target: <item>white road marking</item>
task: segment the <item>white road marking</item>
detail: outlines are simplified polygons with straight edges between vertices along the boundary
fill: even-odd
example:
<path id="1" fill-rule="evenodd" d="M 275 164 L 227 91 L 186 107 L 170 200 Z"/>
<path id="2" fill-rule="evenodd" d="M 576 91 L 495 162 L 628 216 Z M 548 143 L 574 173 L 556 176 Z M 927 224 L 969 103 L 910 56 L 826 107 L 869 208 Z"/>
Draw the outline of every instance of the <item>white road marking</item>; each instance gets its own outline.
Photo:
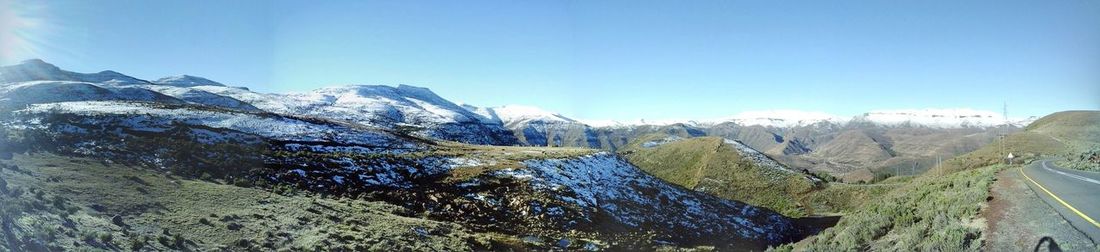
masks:
<path id="1" fill-rule="evenodd" d="M 1080 180 L 1091 183 L 1095 184 L 1100 185 L 1100 181 L 1093 179 L 1073 174 L 1066 173 L 1061 171 L 1055 170 L 1048 167 L 1046 166 L 1049 161 L 1047 162 L 1042 162 L 1041 164 L 1043 168 L 1049 171 Z"/>

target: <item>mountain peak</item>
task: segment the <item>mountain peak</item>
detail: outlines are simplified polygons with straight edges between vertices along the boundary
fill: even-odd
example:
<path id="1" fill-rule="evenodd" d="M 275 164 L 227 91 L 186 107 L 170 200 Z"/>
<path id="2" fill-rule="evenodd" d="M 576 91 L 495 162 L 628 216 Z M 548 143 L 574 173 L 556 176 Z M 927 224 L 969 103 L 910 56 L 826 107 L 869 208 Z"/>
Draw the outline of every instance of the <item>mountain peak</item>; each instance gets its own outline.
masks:
<path id="1" fill-rule="evenodd" d="M 40 59 L 29 59 L 20 62 L 20 63 L 15 65 L 3 66 L 0 72 L 5 75 L 14 74 L 17 72 L 22 72 L 26 74 L 32 73 L 40 75 L 52 74 L 56 74 L 62 71 L 60 68 L 52 64 L 46 62 Z"/>
<path id="2" fill-rule="evenodd" d="M 531 120 L 539 119 L 540 120 L 555 121 L 576 122 L 574 120 L 553 112 L 547 111 L 537 107 L 521 105 L 506 105 L 494 108 L 493 109 L 496 114 L 506 121 Z"/>
<path id="3" fill-rule="evenodd" d="M 202 77 L 187 75 L 178 75 L 176 76 L 165 77 L 154 81 L 155 84 L 164 85 L 183 87 L 206 86 L 226 86 L 222 84 Z"/>
<path id="4" fill-rule="evenodd" d="M 30 59 L 20 62 L 19 64 L 0 67 L 0 83 L 21 82 L 29 81 L 48 80 L 70 81 L 74 79 L 71 73 L 63 70 L 56 66 L 39 59 Z"/>
<path id="5" fill-rule="evenodd" d="M 57 67 L 40 59 L 28 59 L 23 61 L 18 65 L 37 66 L 46 66 L 54 68 L 58 68 Z"/>
<path id="6" fill-rule="evenodd" d="M 90 74 L 72 72 L 63 70 L 56 66 L 39 59 L 23 60 L 20 64 L 0 67 L 0 83 L 35 81 L 73 81 L 93 83 L 114 84 L 148 84 L 147 81 L 142 80 L 116 72 L 108 70 Z"/>

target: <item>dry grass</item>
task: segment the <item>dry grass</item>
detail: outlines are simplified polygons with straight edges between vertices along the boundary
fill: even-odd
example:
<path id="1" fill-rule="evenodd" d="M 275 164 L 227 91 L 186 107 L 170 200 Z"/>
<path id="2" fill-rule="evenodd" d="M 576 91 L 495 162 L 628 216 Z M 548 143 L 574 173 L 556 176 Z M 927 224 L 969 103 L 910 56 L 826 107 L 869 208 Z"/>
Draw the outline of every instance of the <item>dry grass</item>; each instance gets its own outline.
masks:
<path id="1" fill-rule="evenodd" d="M 17 221 L 15 225 L 28 232 L 13 234 L 18 238 L 68 250 L 129 249 L 134 246 L 157 250 L 199 249 L 258 250 L 324 248 L 354 250 L 386 250 L 396 248 L 416 250 L 468 250 L 479 241 L 489 244 L 491 234 L 475 234 L 458 225 L 410 217 L 399 207 L 384 203 L 345 199 L 334 199 L 302 194 L 275 194 L 268 190 L 240 187 L 207 181 L 184 179 L 139 168 L 97 162 L 87 159 L 62 157 L 48 154 L 16 155 L 15 159 L 3 163 L 19 167 L 19 171 L 9 168 L 0 171 L 7 188 L 40 192 L 45 199 L 62 198 L 65 204 L 59 209 L 36 207 L 33 194 L 18 196 L 7 194 L 2 197 L 5 207 L 15 207 L 22 210 L 3 212 Z M 39 239 L 27 238 L 43 231 L 60 234 L 50 240 L 46 235 Z M 42 225 L 62 227 L 58 230 L 35 228 Z M 112 223 L 116 215 L 124 226 Z M 85 241 L 83 234 L 95 237 L 92 241 Z M 111 236 L 111 243 L 104 242 L 101 237 Z M 74 223 L 66 228 L 65 221 Z"/>

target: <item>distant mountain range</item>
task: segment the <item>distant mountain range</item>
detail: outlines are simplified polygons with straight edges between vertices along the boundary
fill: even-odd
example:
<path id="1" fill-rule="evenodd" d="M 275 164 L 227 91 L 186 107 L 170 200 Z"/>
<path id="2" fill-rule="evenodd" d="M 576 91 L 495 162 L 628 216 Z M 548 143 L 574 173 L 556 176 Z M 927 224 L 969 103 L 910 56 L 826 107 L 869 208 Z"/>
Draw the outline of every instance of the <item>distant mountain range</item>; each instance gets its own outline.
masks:
<path id="1" fill-rule="evenodd" d="M 700 127 L 707 127 L 724 123 L 732 123 L 744 126 L 758 126 L 780 128 L 802 127 L 817 124 L 874 124 L 882 126 L 903 127 L 950 128 L 984 128 L 1008 125 L 1019 127 L 1025 126 L 1037 118 L 1033 116 L 1021 119 L 1011 119 L 1005 120 L 1003 116 L 994 112 L 970 109 L 903 109 L 899 110 L 875 110 L 848 118 L 824 113 L 793 110 L 772 110 L 743 112 L 731 117 L 711 120 L 664 120 L 654 121 L 640 120 L 629 122 L 606 120 L 584 120 L 583 122 L 594 127 L 628 127 L 642 125 L 659 125 L 682 124 Z"/>
<path id="2" fill-rule="evenodd" d="M 434 239 L 451 232 L 475 233 L 451 248 L 457 250 L 581 250 L 653 250 L 664 247 L 714 246 L 718 249 L 763 249 L 814 234 L 820 229 L 763 207 L 683 188 L 648 174 L 614 152 L 589 148 L 550 148 L 500 145 L 582 145 L 615 146 L 649 130 L 696 137 L 704 132 L 679 125 L 603 131 L 555 114 L 524 107 L 478 108 L 454 104 L 423 88 L 408 86 L 354 86 L 325 88 L 297 94 L 263 94 L 192 76 L 170 77 L 151 82 L 108 71 L 94 74 L 72 73 L 37 60 L 0 69 L 0 155 L 0 160 L 55 156 L 97 161 L 97 166 L 135 174 L 103 185 L 133 184 L 172 192 L 185 185 L 256 189 L 242 194 L 259 194 L 270 199 L 276 194 L 316 199 L 339 198 L 349 206 L 363 203 L 388 205 L 384 219 L 350 223 L 334 217 L 335 210 L 292 204 L 258 203 L 271 209 L 306 208 L 337 225 L 317 226 L 319 222 L 299 216 L 284 220 L 330 233 L 313 240 L 308 233 L 295 233 L 278 246 L 328 247 L 343 249 L 370 243 L 349 230 L 360 227 L 387 228 L 391 219 L 415 219 L 452 224 L 461 229 L 435 231 L 412 225 L 393 229 L 408 235 L 370 238 L 386 240 Z M 240 217 L 207 219 L 208 212 L 181 224 L 155 217 L 179 213 L 175 206 L 127 212 L 97 206 L 105 203 L 98 199 L 80 203 L 92 207 L 64 207 L 90 217 L 82 211 L 95 211 L 95 221 L 63 224 L 64 219 L 40 208 L 19 206 L 14 218 L 40 218 L 51 226 L 74 225 L 83 230 L 97 230 L 88 223 L 111 223 L 157 234 L 178 234 L 175 242 L 141 243 L 151 250 L 205 250 L 226 244 L 191 233 L 224 232 L 234 248 L 247 249 L 251 243 L 232 242 L 241 239 L 280 239 L 270 233 L 241 231 L 241 226 L 221 225 L 196 230 L 193 226 Z M 86 249 L 85 243 L 35 237 L 35 229 L 16 223 L 11 232 L 0 232 L 0 239 L 23 237 L 30 243 L 70 250 Z M 138 240 L 145 233 L 99 228 L 116 240 Z M 59 180 L 26 171 L 14 182 Z M 260 218 L 240 212 L 254 224 L 278 222 L 284 218 Z M 4 168 L 5 174 L 48 166 L 19 164 L 25 168 Z M 220 196 L 194 196 L 202 204 L 216 204 Z M 36 182 L 21 185 L 44 193 L 50 189 Z M 20 244 L 2 243 L 0 250 L 21 250 Z M 83 184 L 91 181 L 66 178 L 65 184 Z M 369 211 L 345 211 L 338 214 L 357 216 Z M 130 200 L 111 200 L 111 204 L 138 204 Z M 96 173 L 86 169 L 72 169 L 83 176 Z M 155 183 L 135 176 L 164 178 Z M 95 193 L 133 188 L 110 188 Z M 580 141 L 566 137 L 581 135 Z M 322 239 L 332 243 L 310 243 Z"/>
<path id="3" fill-rule="evenodd" d="M 202 77 L 183 75 L 147 81 L 112 71 L 93 73 L 70 72 L 40 60 L 28 60 L 18 64 L 0 68 L 0 110 L 17 110 L 32 104 L 71 101 L 145 101 L 172 104 L 187 104 L 354 122 L 362 125 L 435 139 L 475 144 L 504 145 L 585 147 L 616 151 L 638 136 L 660 132 L 680 132 L 690 136 L 715 136 L 738 140 L 789 165 L 845 174 L 869 167 L 873 170 L 907 164 L 927 168 L 936 157 L 964 153 L 990 141 L 995 135 L 994 130 L 1011 131 L 1029 123 L 1033 118 L 1009 121 L 994 112 L 965 109 L 876 110 L 847 119 L 823 113 L 786 110 L 746 112 L 718 120 L 647 122 L 581 121 L 535 107 L 516 105 L 485 107 L 454 103 L 425 88 L 403 85 L 396 86 L 364 85 L 323 88 L 303 93 L 277 94 L 258 93 L 242 87 L 231 87 Z M 911 148 L 915 142 L 934 147 Z M 870 171 L 862 171 L 861 179 L 867 179 Z"/>

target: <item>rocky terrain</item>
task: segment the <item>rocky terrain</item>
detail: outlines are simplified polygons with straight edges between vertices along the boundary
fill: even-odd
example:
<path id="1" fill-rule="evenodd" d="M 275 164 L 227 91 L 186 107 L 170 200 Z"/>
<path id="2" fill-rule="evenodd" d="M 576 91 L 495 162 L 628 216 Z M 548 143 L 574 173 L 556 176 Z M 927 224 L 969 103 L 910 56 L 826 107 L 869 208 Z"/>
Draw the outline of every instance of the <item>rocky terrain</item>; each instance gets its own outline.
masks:
<path id="1" fill-rule="evenodd" d="M 469 145 L 502 139 L 491 134 L 447 135 L 449 130 L 485 130 L 499 124 L 443 100 L 423 88 L 366 86 L 325 89 L 287 99 L 259 102 L 264 95 L 188 77 L 149 82 L 120 77 L 98 78 L 58 70 L 34 61 L 4 69 L 0 98 L 4 103 L 0 152 L 7 160 L 3 171 L 4 229 L 1 246 L 6 250 L 155 249 L 185 250 L 228 249 L 254 250 L 313 247 L 360 250 L 381 242 L 390 248 L 423 249 L 429 247 L 465 250 L 524 248 L 605 249 L 653 249 L 664 247 L 764 248 L 800 239 L 817 231 L 769 209 L 682 188 L 648 174 L 613 153 L 590 149 Z M 198 208 L 226 195 L 237 195 L 222 207 Z M 210 235 L 252 230 L 250 235 Z M 132 185 L 133 191 L 115 189 L 114 185 Z M 398 227 L 391 232 L 374 231 Z"/>

